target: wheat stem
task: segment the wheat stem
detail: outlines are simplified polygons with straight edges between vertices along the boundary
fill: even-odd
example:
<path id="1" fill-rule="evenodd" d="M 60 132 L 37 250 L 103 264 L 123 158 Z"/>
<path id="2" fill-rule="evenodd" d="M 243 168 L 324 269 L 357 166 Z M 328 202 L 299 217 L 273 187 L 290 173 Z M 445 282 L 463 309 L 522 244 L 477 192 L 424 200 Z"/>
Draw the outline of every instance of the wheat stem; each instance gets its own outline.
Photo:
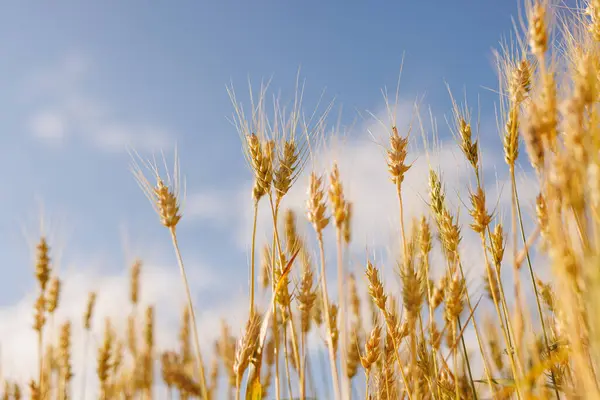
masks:
<path id="1" fill-rule="evenodd" d="M 279 354 L 279 320 L 277 317 L 277 303 L 273 302 L 272 306 L 273 322 L 274 355 L 275 367 L 275 384 L 276 400 L 280 400 L 280 382 L 279 363 L 280 359 Z M 276 284 L 274 276 L 275 264 L 275 248 L 277 240 L 277 232 L 274 228 L 271 249 L 271 266 L 272 286 L 273 296 L 276 297 Z M 277 218 L 275 210 L 272 208 L 273 219 L 276 220 Z M 276 223 L 273 224 L 276 228 Z"/>
<path id="2" fill-rule="evenodd" d="M 461 335 L 461 341 L 465 358 L 466 365 L 474 398 L 476 400 L 478 399 L 478 397 L 473 378 L 471 367 L 467 350 L 464 338 L 464 335 Z M 462 325 L 460 319 L 460 315 L 457 319 L 458 330 L 462 331 Z M 491 389 L 491 378 L 488 372 L 487 376 L 487 380 Z M 482 356 L 485 357 L 483 353 L 482 352 Z"/>
<path id="3" fill-rule="evenodd" d="M 330 317 L 329 299 L 328 295 L 326 278 L 325 267 L 325 254 L 322 234 L 318 232 L 318 240 L 320 256 L 320 262 L 321 284 L 323 301 L 323 305 L 325 316 L 325 320 L 327 331 L 327 342 L 329 353 L 331 373 L 332 375 L 334 395 L 336 400 L 341 400 L 340 393 L 339 378 L 337 370 L 336 360 L 331 333 L 332 331 Z"/>
<path id="4" fill-rule="evenodd" d="M 296 335 L 295 324 L 294 320 L 292 316 L 291 301 L 289 305 L 288 303 L 288 311 L 290 315 L 289 321 L 290 327 L 292 333 L 291 337 L 292 351 L 292 355 L 294 356 L 296 363 L 295 365 L 300 365 L 300 353 Z"/>
<path id="5" fill-rule="evenodd" d="M 474 314 L 474 310 L 472 306 L 468 289 L 465 289 L 465 295 L 469 309 L 470 313 L 473 314 L 472 322 L 477 341 L 481 355 L 482 355 L 484 371 L 488 380 L 491 380 L 489 369 L 483 348 L 483 344 L 482 343 Z M 458 260 L 459 269 L 461 274 L 461 278 L 466 282 L 463 268 L 462 263 Z M 466 352 L 466 348 L 464 342 L 464 338 L 461 334 L 461 339 L 463 343 L 463 347 L 465 351 L 465 357 L 467 357 Z M 471 383 L 474 388 L 474 384 L 471 376 Z"/>
<path id="6" fill-rule="evenodd" d="M 425 270 L 425 274 L 427 285 L 427 302 L 429 313 L 429 322 L 430 340 L 433 341 L 433 324 L 435 320 L 434 315 L 434 311 L 432 305 L 432 295 L 431 282 L 429 278 L 430 274 L 430 270 L 429 259 L 426 253 L 423 257 L 423 261 Z M 432 353 L 433 357 L 434 371 L 438 371 L 437 360 L 437 351 L 436 346 L 432 346 Z M 438 397 L 441 397 L 441 392 L 440 385 L 436 384 L 437 382 L 433 382 L 433 383 L 437 389 Z M 437 381 L 438 379 L 437 373 L 432 377 Z"/>
<path id="7" fill-rule="evenodd" d="M 497 293 L 495 289 L 494 291 L 493 284 L 494 282 L 491 273 L 491 268 L 489 264 L 485 243 L 485 232 L 480 233 L 484 254 L 484 258 L 487 274 L 489 284 L 492 289 L 491 292 L 494 305 L 500 322 L 500 326 L 502 330 L 505 341 L 509 348 L 512 347 L 510 336 L 510 333 L 505 325 L 504 321 L 504 317 L 500 307 L 499 299 L 498 301 L 497 297 Z M 518 375 L 517 374 L 514 358 L 512 351 L 508 351 L 509 358 L 511 366 L 513 377 L 516 381 Z M 500 287 L 500 282 L 496 278 L 496 282 Z M 490 380 L 490 389 L 493 391 Z"/>
<path id="8" fill-rule="evenodd" d="M 250 306 L 249 316 L 253 313 L 255 309 L 254 307 L 255 299 L 255 283 L 256 279 L 255 274 L 255 258 L 256 236 L 257 225 L 258 209 L 258 202 L 259 201 L 255 200 L 253 210 L 253 222 L 252 235 L 251 254 L 250 289 Z"/>
<path id="9" fill-rule="evenodd" d="M 290 399 L 293 398 L 292 390 L 291 375 L 289 365 L 289 357 L 288 353 L 287 336 L 287 329 L 284 325 L 283 332 L 283 337 L 284 357 L 285 365 L 287 382 L 288 390 L 288 395 Z"/>
<path id="10" fill-rule="evenodd" d="M 300 362 L 300 399 L 305 400 L 306 394 L 306 373 L 305 369 L 306 359 L 306 333 L 302 331 L 301 336 L 301 350 L 302 352 Z"/>
<path id="11" fill-rule="evenodd" d="M 460 394 L 458 376 L 458 354 L 457 347 L 455 344 L 453 347 L 454 376 L 455 390 L 455 395 L 457 400 L 460 400 Z M 458 335 L 457 322 L 458 318 L 452 321 L 452 329 L 455 341 Z M 466 354 L 465 352 L 465 357 L 467 357 Z M 464 346 L 464 341 L 463 344 Z"/>
<path id="12" fill-rule="evenodd" d="M 399 214 L 400 224 L 401 238 L 402 242 L 403 256 L 406 257 L 407 253 L 407 246 L 405 232 L 403 203 L 401 191 L 401 182 L 398 180 L 396 184 L 396 188 L 397 192 L 399 207 Z"/>
<path id="13" fill-rule="evenodd" d="M 532 281 L 532 285 L 534 289 L 538 313 L 540 320 L 542 329 L 544 336 L 545 344 L 548 349 L 549 346 L 548 337 L 543 316 L 539 292 L 535 278 L 531 261 L 525 233 L 520 204 L 517 187 L 515 181 L 514 170 L 511 177 L 515 200 L 516 207 L 520 230 L 525 248 L 524 248 L 529 271 Z"/>
<path id="14" fill-rule="evenodd" d="M 196 355 L 197 368 L 199 375 L 201 394 L 204 399 L 208 399 L 208 394 L 203 363 L 201 354 L 197 324 L 191 293 L 180 250 L 176 234 L 175 226 L 169 228 L 170 233 L 177 260 L 184 285 L 186 293 L 192 324 L 194 339 L 194 343 Z"/>
<path id="15" fill-rule="evenodd" d="M 341 380 L 341 393 L 342 399 L 350 398 L 349 388 L 350 382 L 347 373 L 347 333 L 346 314 L 347 310 L 346 295 L 344 288 L 344 280 L 342 243 L 342 232 L 340 228 L 336 228 L 337 263 L 338 287 L 340 308 L 340 346 Z"/>
<path id="16" fill-rule="evenodd" d="M 522 236 L 526 258 L 534 290 L 538 314 L 541 324 L 546 349 L 549 349 L 549 343 L 548 336 L 542 310 L 539 292 L 535 278 L 531 261 L 525 233 L 521 210 L 520 202 L 517 189 L 514 168 L 511 168 L 511 184 L 513 188 L 515 205 L 516 207 L 520 230 Z M 560 397 L 558 390 L 555 385 L 554 390 L 558 400 Z M 553 381 L 555 381 L 555 375 L 553 370 L 551 370 L 551 376 Z M 515 249 L 516 247 L 516 237 L 515 239 Z"/>

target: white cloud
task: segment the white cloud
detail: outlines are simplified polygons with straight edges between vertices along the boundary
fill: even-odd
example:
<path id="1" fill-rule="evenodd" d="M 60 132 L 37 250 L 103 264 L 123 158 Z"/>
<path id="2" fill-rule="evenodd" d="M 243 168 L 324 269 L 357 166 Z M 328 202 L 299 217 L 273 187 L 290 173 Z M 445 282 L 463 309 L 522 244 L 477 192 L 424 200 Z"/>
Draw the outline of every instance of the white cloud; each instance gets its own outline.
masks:
<path id="1" fill-rule="evenodd" d="M 174 147 L 174 135 L 165 128 L 136 119 L 125 119 L 117 117 L 112 109 L 97 98 L 86 93 L 83 83 L 93 72 L 89 60 L 76 55 L 68 57 L 57 65 L 50 67 L 31 76 L 25 87 L 26 101 L 35 104 L 31 106 L 35 109 L 29 116 L 26 123 L 29 132 L 36 138 L 68 140 L 75 136 L 81 137 L 86 143 L 103 151 L 120 152 L 132 147 L 137 150 L 151 152 Z M 51 104 L 52 110 L 48 110 Z"/>
<path id="2" fill-rule="evenodd" d="M 172 147 L 172 141 L 169 139 L 170 133 L 160 128 L 149 126 L 130 124 L 117 124 L 112 123 L 105 125 L 101 125 L 95 128 L 90 128 L 92 142 L 99 147 L 108 151 L 121 151 L 128 148 L 134 148 L 140 150 L 154 151 Z"/>
<path id="3" fill-rule="evenodd" d="M 61 141 L 64 137 L 66 130 L 64 118 L 60 112 L 51 111 L 41 111 L 38 113 L 33 115 L 30 120 L 30 129 L 35 137 L 48 140 Z"/>
<path id="4" fill-rule="evenodd" d="M 229 196 L 224 194 L 223 190 L 213 190 L 207 189 L 203 191 L 192 193 L 186 197 L 185 202 L 184 213 L 191 218 L 209 221 L 217 225 L 226 225 L 231 222 L 237 223 L 236 216 L 239 211 L 233 207 L 239 205 L 238 197 L 239 192 L 235 190 L 231 192 Z M 234 212 L 231 210 L 237 210 Z"/>

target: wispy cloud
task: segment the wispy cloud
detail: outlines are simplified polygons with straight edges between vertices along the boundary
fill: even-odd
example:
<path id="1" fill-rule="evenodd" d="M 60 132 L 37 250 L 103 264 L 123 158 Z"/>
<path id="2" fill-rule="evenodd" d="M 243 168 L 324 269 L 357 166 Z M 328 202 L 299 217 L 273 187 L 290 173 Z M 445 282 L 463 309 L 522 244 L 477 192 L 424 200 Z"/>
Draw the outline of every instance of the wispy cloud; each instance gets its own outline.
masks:
<path id="1" fill-rule="evenodd" d="M 30 117 L 29 122 L 29 129 L 35 137 L 46 140 L 55 142 L 59 141 L 62 142 L 66 133 L 66 126 L 64 116 L 61 112 L 57 111 L 48 110 L 40 111 Z"/>
<path id="2" fill-rule="evenodd" d="M 174 145 L 175 135 L 167 129 L 146 120 L 147 116 L 119 117 L 109 105 L 109 101 L 98 98 L 86 91 L 85 84 L 88 79 L 92 79 L 95 75 L 90 61 L 82 56 L 74 55 L 67 57 L 59 63 L 32 74 L 24 86 L 24 99 L 33 111 L 29 114 L 25 123 L 29 132 L 36 138 L 55 145 L 63 145 L 76 138 L 102 151 L 113 152 L 125 151 L 129 146 L 141 151 L 156 151 L 170 148 Z"/>
<path id="3" fill-rule="evenodd" d="M 185 201 L 185 207 L 184 211 L 187 217 L 196 220 L 200 220 L 207 221 L 218 227 L 227 226 L 232 223 L 237 224 L 239 216 L 239 211 L 234 207 L 239 205 L 240 202 L 238 198 L 240 194 L 238 190 L 231 190 L 228 195 L 225 190 L 212 189 L 208 188 L 201 191 L 197 191 L 188 195 Z"/>

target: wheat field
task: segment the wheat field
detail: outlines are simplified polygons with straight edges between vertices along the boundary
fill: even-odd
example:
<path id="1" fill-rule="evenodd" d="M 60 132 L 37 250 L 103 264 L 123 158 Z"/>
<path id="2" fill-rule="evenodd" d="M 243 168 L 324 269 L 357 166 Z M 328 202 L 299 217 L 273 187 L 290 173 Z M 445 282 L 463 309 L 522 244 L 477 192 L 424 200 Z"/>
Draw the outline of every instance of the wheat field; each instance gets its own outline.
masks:
<path id="1" fill-rule="evenodd" d="M 502 190 L 509 206 L 500 213 L 493 174 L 482 175 L 485 154 L 481 151 L 478 122 L 471 107 L 448 90 L 453 105 L 447 123 L 470 174 L 469 182 L 461 187 L 447 187 L 442 169 L 428 156 L 436 151 L 438 124 L 417 101 L 409 125 L 398 124 L 399 93 L 384 93 L 388 112 L 384 118 L 372 115 L 385 130 L 379 174 L 387 177 L 394 194 L 395 231 L 384 262 L 367 247 L 358 270 L 349 266 L 356 261 L 350 256 L 357 206 L 345 187 L 354 178 L 335 163 L 321 166 L 316 149 L 329 146 L 329 106 L 317 115 L 304 109 L 300 88 L 290 109 L 269 103 L 268 87 L 262 85 L 250 104 L 243 105 L 229 87 L 234 121 L 253 184 L 247 198 L 253 213 L 253 228 L 249 235 L 247 309 L 243 332 L 234 332 L 225 321 L 213 348 L 201 348 L 204 327 L 196 323 L 198 308 L 188 281 L 185 252 L 180 251 L 178 225 L 186 217 L 183 207 L 185 193 L 178 164 L 168 170 L 132 152 L 132 173 L 170 240 L 187 302 L 182 309 L 176 347 L 164 350 L 155 344 L 155 306 L 140 304 L 143 259 L 131 264 L 129 299 L 132 311 L 122 332 L 113 318 L 94 319 L 96 299 L 103 293 L 90 292 L 87 304 L 81 306 L 81 319 L 54 324 L 54 315 L 61 306 L 61 279 L 54 269 L 52 239 L 42 234 L 37 241 L 34 270 L 37 290 L 32 322 L 39 367 L 27 383 L 5 378 L 0 390 L 3 399 L 134 399 L 385 399 L 600 399 L 600 318 L 597 311 L 600 285 L 600 0 L 586 0 L 576 9 L 565 9 L 543 0 L 523 3 L 523 16 L 510 40 L 502 41 L 495 54 L 498 77 L 497 97 L 497 150 L 504 162 L 493 167 L 504 170 L 508 179 Z M 93 324 L 103 329 L 101 341 L 85 340 L 81 350 L 96 374 L 73 370 L 72 330 L 82 330 L 88 340 Z M 410 178 L 428 188 L 419 196 L 425 212 L 415 217 L 407 202 L 406 180 Z M 538 194 L 533 202 L 524 201 L 518 181 L 520 164 L 531 171 Z M 304 197 L 302 213 L 285 206 L 291 189 L 299 186 Z M 465 234 L 475 239 L 481 258 L 466 257 L 462 249 Z M 416 162 L 427 162 L 428 175 L 409 177 Z M 256 232 L 259 218 L 271 224 L 267 241 Z M 409 148 L 412 142 L 424 143 L 423 156 L 416 160 Z M 93 381 L 98 393 L 86 392 L 86 384 Z M 306 235 L 297 227 L 300 223 L 311 227 Z M 458 191 L 459 204 L 448 198 Z M 82 393 L 72 390 L 77 380 Z"/>

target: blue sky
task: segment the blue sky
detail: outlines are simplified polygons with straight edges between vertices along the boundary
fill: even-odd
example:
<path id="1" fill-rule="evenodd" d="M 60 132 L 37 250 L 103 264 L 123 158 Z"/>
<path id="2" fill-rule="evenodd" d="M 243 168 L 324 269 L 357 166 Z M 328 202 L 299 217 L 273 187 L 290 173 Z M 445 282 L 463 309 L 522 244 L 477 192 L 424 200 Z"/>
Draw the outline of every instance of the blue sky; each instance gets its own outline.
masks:
<path id="1" fill-rule="evenodd" d="M 130 129 L 156 127 L 178 142 L 182 164 L 190 189 L 198 185 L 234 185 L 249 177 L 239 150 L 239 138 L 227 119 L 233 111 L 224 86 L 231 82 L 244 95 L 248 77 L 256 82 L 273 76 L 273 87 L 290 93 L 299 66 L 307 84 L 307 104 L 313 104 L 324 88 L 326 101 L 336 98 L 336 106 L 343 106 L 343 122 L 349 124 L 357 118 L 357 111 L 381 107 L 381 87 L 395 85 L 403 53 L 406 59 L 401 90 L 407 100 L 425 92 L 427 104 L 446 113 L 449 103 L 444 81 L 459 91 L 465 86 L 472 98 L 478 93 L 492 99 L 480 86 L 494 86 L 496 81 L 490 50 L 503 34 L 511 32 L 511 15 L 516 15 L 516 2 L 502 1 L 340 3 L 336 2 L 256 2 L 181 2 L 177 4 L 135 2 L 63 2 L 49 4 L 18 2 L 6 4 L 0 18 L 0 88 L 1 145 L 6 151 L 1 161 L 7 189 L 1 200 L 11 212 L 1 215 L 0 239 L 16 250 L 23 239 L 13 224 L 39 212 L 38 198 L 44 202 L 46 213 L 59 219 L 62 226 L 73 233 L 65 245 L 85 251 L 110 251 L 119 246 L 118 227 L 121 223 L 150 229 L 153 222 L 127 170 L 129 158 L 123 151 L 106 151 L 84 139 L 86 127 L 83 123 L 52 146 L 33 137 L 28 125 L 35 114 L 61 107 L 66 98 L 81 98 L 94 103 L 91 107 L 108 108 L 109 119 Z M 5 296 L 21 295 L 30 270 L 10 267 L 7 272 L 13 277 Z M 24 255 L 13 255 L 11 262 L 22 264 Z M 103 240 L 98 244 L 97 232 L 103 232 Z"/>
<path id="2" fill-rule="evenodd" d="M 237 188 L 249 185 L 251 176 L 244 163 L 238 134 L 227 119 L 233 112 L 225 87 L 232 82 L 241 99 L 246 101 L 248 77 L 256 84 L 273 76 L 272 88 L 290 99 L 299 67 L 306 82 L 305 103 L 310 110 L 325 88 L 325 101 L 335 100 L 334 116 L 342 109 L 341 125 L 357 124 L 350 134 L 358 140 L 350 145 L 359 158 L 367 141 L 365 110 L 382 111 L 381 87 L 395 87 L 403 54 L 405 58 L 400 97 L 409 102 L 422 94 L 439 119 L 442 138 L 448 136 L 442 116 L 451 112 L 445 81 L 460 98 L 465 87 L 472 107 L 481 96 L 483 120 L 493 127 L 495 95 L 482 88 L 498 86 L 491 49 L 512 30 L 511 16 L 517 16 L 517 1 L 452 1 L 339 2 L 232 2 L 183 1 L 179 2 L 14 2 L 2 4 L 0 19 L 0 133 L 4 190 L 0 195 L 0 243 L 4 243 L 0 304 L 6 310 L 20 303 L 33 286 L 30 242 L 37 238 L 41 207 L 56 248 L 62 249 L 61 266 L 71 273 L 96 276 L 127 276 L 122 231 L 128 232 L 131 254 L 175 270 L 167 236 L 129 171 L 130 157 L 125 150 L 128 144 L 146 156 L 163 149 L 170 155 L 176 142 L 190 199 L 201 199 L 191 205 L 191 217 L 183 222 L 180 232 L 184 254 L 191 263 L 202 264 L 218 282 L 217 270 L 231 279 L 226 287 L 241 296 L 245 290 L 247 247 L 240 246 L 237 229 L 251 203 L 230 203 L 241 196 Z M 482 142 L 489 143 L 492 163 L 502 160 L 496 130 L 482 132 Z M 198 294 L 199 302 L 210 296 Z"/>

